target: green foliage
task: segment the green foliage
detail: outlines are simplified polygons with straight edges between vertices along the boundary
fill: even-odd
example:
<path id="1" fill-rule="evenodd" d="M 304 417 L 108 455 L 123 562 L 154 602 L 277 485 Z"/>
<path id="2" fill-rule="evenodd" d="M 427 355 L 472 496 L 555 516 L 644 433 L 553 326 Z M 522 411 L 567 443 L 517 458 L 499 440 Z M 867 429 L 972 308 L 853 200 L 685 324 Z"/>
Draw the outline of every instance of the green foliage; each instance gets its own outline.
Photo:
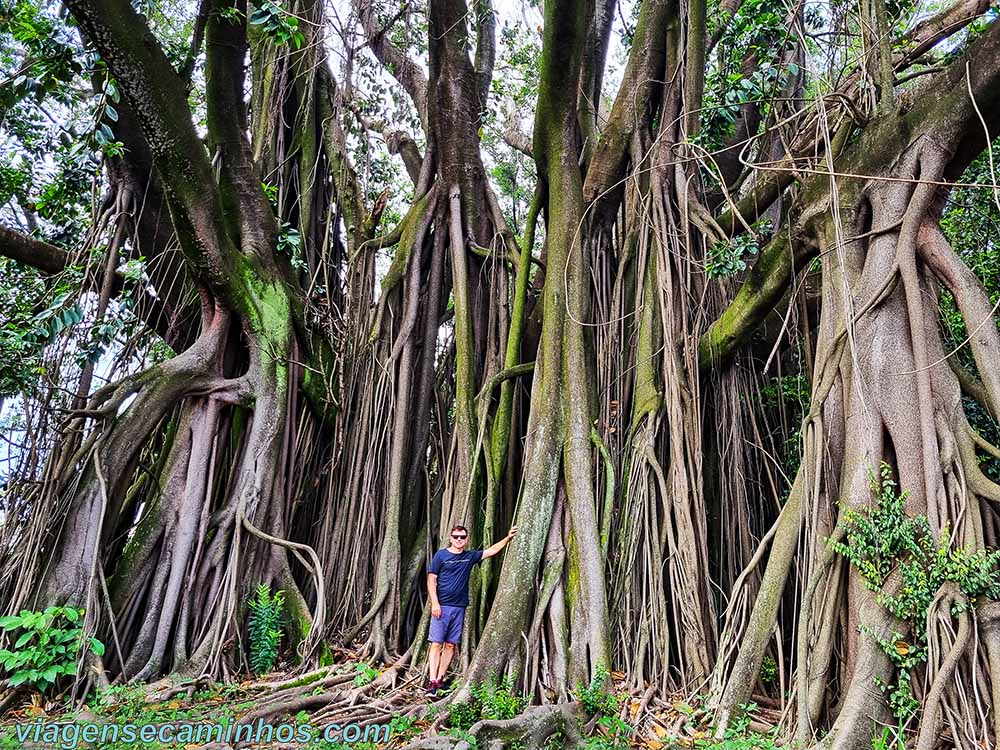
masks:
<path id="1" fill-rule="evenodd" d="M 0 627 L 13 641 L 12 650 L 0 649 L 0 665 L 8 676 L 7 683 L 10 687 L 29 686 L 46 693 L 63 677 L 76 675 L 76 665 L 83 642 L 83 610 L 70 607 L 50 607 L 42 612 L 23 610 L 17 615 L 0 618 Z M 89 638 L 88 648 L 98 657 L 104 654 L 104 645 L 95 638 Z"/>
<path id="2" fill-rule="evenodd" d="M 770 221 L 762 220 L 754 224 L 752 232 L 746 232 L 731 238 L 726 241 L 720 241 L 713 244 L 708 248 L 705 270 L 709 278 L 717 278 L 730 276 L 745 270 L 749 265 L 750 259 L 759 254 L 761 246 L 765 243 L 765 238 L 772 232 Z"/>
<path id="3" fill-rule="evenodd" d="M 610 674 L 605 665 L 599 663 L 595 669 L 595 674 L 588 685 L 579 685 L 574 695 L 581 703 L 588 714 L 602 716 L 615 716 L 618 712 L 621 701 L 609 688 L 611 681 Z"/>
<path id="4" fill-rule="evenodd" d="M 584 750 L 628 750 L 631 746 L 631 738 L 635 731 L 633 726 L 615 716 L 604 715 L 598 720 L 595 733 L 585 739 L 583 745 Z"/>
<path id="5" fill-rule="evenodd" d="M 255 26 L 259 26 L 277 44 L 282 45 L 290 42 L 297 48 L 301 47 L 305 39 L 304 35 L 298 28 L 299 19 L 269 0 L 265 0 L 250 16 L 250 23 Z"/>
<path id="6" fill-rule="evenodd" d="M 282 634 L 281 624 L 284 600 L 284 591 L 277 591 L 272 595 L 268 584 L 260 583 L 248 603 L 248 607 L 250 611 L 248 627 L 250 660 L 250 667 L 256 675 L 265 674 L 274 668 L 277 658 L 279 645 Z"/>
<path id="7" fill-rule="evenodd" d="M 781 468 L 789 486 L 792 477 L 796 475 L 801 459 L 802 442 L 800 426 L 809 404 L 811 392 L 809 381 L 802 375 L 787 375 L 780 377 L 772 377 L 760 390 L 759 404 L 765 418 L 761 420 L 761 424 L 769 428 L 768 438 L 764 440 L 780 448 Z M 803 358 L 800 351 L 797 356 L 799 372 L 803 366 Z"/>
<path id="8" fill-rule="evenodd" d="M 763 660 L 760 671 L 760 680 L 762 684 L 769 685 L 773 683 L 777 676 L 777 664 L 773 657 L 766 655 Z"/>
<path id="9" fill-rule="evenodd" d="M 416 721 L 414 717 L 397 714 L 393 714 L 390 720 L 390 736 L 396 740 L 405 740 L 414 736 L 417 732 Z"/>
<path id="10" fill-rule="evenodd" d="M 480 705 L 480 718 L 500 720 L 513 718 L 523 711 L 528 702 L 527 697 L 514 693 L 511 677 L 506 676 L 498 682 L 491 676 L 485 683 L 471 688 L 471 692 Z"/>
<path id="11" fill-rule="evenodd" d="M 287 222 L 284 222 L 280 228 L 277 243 L 277 252 L 288 257 L 293 268 L 302 271 L 307 269 L 303 254 L 302 239 L 299 230 Z"/>
<path id="12" fill-rule="evenodd" d="M 772 377 L 760 391 L 766 406 L 776 407 L 782 403 L 791 404 L 801 410 L 807 407 L 810 399 L 810 385 L 806 377 L 802 375 L 787 375 L 780 377 Z"/>
<path id="13" fill-rule="evenodd" d="M 761 734 L 751 731 L 749 727 L 752 713 L 758 707 L 753 703 L 741 705 L 741 712 L 728 725 L 722 738 L 718 739 L 713 737 L 695 739 L 693 747 L 703 750 L 777 750 L 779 746 L 776 741 L 777 730 L 772 734 Z"/>
<path id="14" fill-rule="evenodd" d="M 218 11 L 221 18 L 231 25 L 238 25 L 243 21 L 244 15 L 237 6 L 228 6 L 222 8 Z"/>
<path id="15" fill-rule="evenodd" d="M 500 39 L 497 50 L 500 57 L 500 68 L 505 75 L 494 76 L 491 82 L 492 95 L 498 99 L 510 98 L 515 107 L 532 107 L 538 91 L 541 53 L 537 38 L 525 25 L 504 21 L 499 31 Z"/>
<path id="16" fill-rule="evenodd" d="M 480 708 L 477 701 L 474 700 L 465 702 L 457 702 L 451 705 L 449 710 L 448 721 L 450 727 L 461 730 L 466 730 L 472 726 L 480 717 Z"/>
<path id="17" fill-rule="evenodd" d="M 355 667 L 355 676 L 352 683 L 357 687 L 361 687 L 369 684 L 376 679 L 379 673 L 377 669 L 364 662 L 359 662 Z"/>
<path id="18" fill-rule="evenodd" d="M 122 722 L 137 721 L 142 718 L 146 707 L 146 698 L 144 688 L 140 685 L 125 685 L 111 685 L 98 693 L 95 707 L 100 713 L 114 715 L 117 721 Z"/>
<path id="19" fill-rule="evenodd" d="M 278 198 L 278 186 L 267 182 L 262 182 L 261 186 L 265 196 L 271 205 L 277 216 L 278 210 L 277 206 Z"/>
<path id="20" fill-rule="evenodd" d="M 845 556 L 858 568 L 867 587 L 876 591 L 880 589 L 888 575 L 905 556 L 921 554 L 920 539 L 930 534 L 925 517 L 908 518 L 904 511 L 907 492 L 897 493 L 891 467 L 884 463 L 880 466 L 880 479 L 872 475 L 873 507 L 860 510 L 848 508 L 843 510 L 841 524 L 845 530 L 843 542 L 830 542 L 830 546 L 837 552 Z"/>
<path id="21" fill-rule="evenodd" d="M 749 266 L 748 257 L 757 255 L 760 249 L 756 238 L 750 234 L 746 233 L 724 241 L 715 242 L 709 247 L 706 262 L 706 273 L 710 279 L 731 276 L 744 270 Z"/>
<path id="22" fill-rule="evenodd" d="M 23 270 L 11 261 L 0 261 L 0 306 L 4 311 L 3 321 L 0 327 L 0 396 L 23 392 L 32 392 L 44 370 L 41 350 L 64 330 L 80 322 L 83 316 L 73 286 L 80 276 L 75 270 L 61 277 L 55 287 L 47 286 L 39 274 L 31 270 Z"/>
<path id="23" fill-rule="evenodd" d="M 899 728 L 887 727 L 883 727 L 881 732 L 876 731 L 873 735 L 871 746 L 873 750 L 905 750 L 905 739 L 903 734 Z"/>
<path id="24" fill-rule="evenodd" d="M 878 593 L 877 600 L 896 618 L 906 624 L 911 635 L 908 641 L 897 631 L 888 638 L 866 629 L 898 669 L 900 675 L 896 684 L 879 683 L 894 715 L 903 722 L 915 715 L 920 706 L 911 687 L 912 671 L 927 660 L 926 621 L 930 607 L 941 588 L 948 583 L 954 584 L 972 601 L 979 597 L 1000 598 L 1000 550 L 973 550 L 952 547 L 947 527 L 943 531 L 939 540 L 935 539 L 925 516 L 910 517 L 905 514 L 906 491 L 897 492 L 891 468 L 883 462 L 878 477 L 872 476 L 873 506 L 864 510 L 843 509 L 841 524 L 845 531 L 843 542 L 829 541 L 831 548 L 848 559 L 858 570 L 866 587 Z M 889 589 L 884 588 L 891 573 L 898 577 L 898 584 Z"/>
<path id="25" fill-rule="evenodd" d="M 948 202 L 940 222 L 941 229 L 956 253 L 981 282 L 991 304 L 996 305 L 1000 300 L 1000 210 L 992 190 L 984 186 L 994 184 L 988 151 L 984 151 L 966 170 L 958 180 L 969 186 L 955 188 L 949 192 Z M 963 317 L 950 291 L 944 290 L 939 295 L 939 315 L 948 351 L 956 350 L 954 356 L 961 365 L 971 373 L 976 374 L 977 370 L 970 346 L 966 343 L 969 333 Z M 994 445 L 1000 444 L 1000 426 L 982 406 L 970 398 L 963 398 L 963 407 L 971 425 L 977 432 Z M 1000 481 L 1000 461 L 988 455 L 980 455 L 979 459 L 983 472 L 995 482 Z M 991 145 L 994 155 L 1000 150 L 1000 138 Z M 1000 170 L 995 163 L 994 169 Z"/>
<path id="26" fill-rule="evenodd" d="M 740 107 L 749 102 L 767 100 L 791 79 L 799 75 L 799 67 L 793 63 L 783 68 L 776 67 L 783 53 L 794 41 L 784 20 L 786 13 L 784 6 L 776 0 L 747 0 L 740 5 L 736 14 L 728 23 L 717 48 L 721 52 L 706 71 L 705 92 L 700 129 L 695 140 L 709 149 L 718 148 L 733 134 L 734 126 Z M 759 64 L 750 71 L 745 70 L 746 60 L 758 59 Z M 720 19 L 712 16 L 709 25 L 709 34 L 713 33 Z M 767 105 L 762 105 L 762 112 L 767 113 Z"/>
<path id="27" fill-rule="evenodd" d="M 467 731 L 468 727 L 461 728 L 452 726 L 447 733 L 448 735 L 466 743 L 469 749 L 470 750 L 478 750 L 478 739 Z"/>
<path id="28" fill-rule="evenodd" d="M 67 43 L 64 26 L 59 20 L 47 14 L 42 5 L 24 0 L 16 0 L 0 10 L 0 31 L 8 34 L 25 51 L 24 64 L 19 67 L 15 76 L 0 88 L 0 114 L 23 98 L 40 104 L 46 97 L 53 96 L 59 101 L 65 102 L 69 96 L 68 85 L 82 67 L 75 50 Z"/>
<path id="29" fill-rule="evenodd" d="M 492 674 L 483 684 L 471 687 L 472 700 L 465 702 L 457 702 L 450 706 L 448 721 L 450 727 L 460 730 L 466 730 L 481 719 L 511 719 L 521 713 L 528 704 L 528 697 L 514 693 L 511 678 L 506 676 L 498 682 Z"/>

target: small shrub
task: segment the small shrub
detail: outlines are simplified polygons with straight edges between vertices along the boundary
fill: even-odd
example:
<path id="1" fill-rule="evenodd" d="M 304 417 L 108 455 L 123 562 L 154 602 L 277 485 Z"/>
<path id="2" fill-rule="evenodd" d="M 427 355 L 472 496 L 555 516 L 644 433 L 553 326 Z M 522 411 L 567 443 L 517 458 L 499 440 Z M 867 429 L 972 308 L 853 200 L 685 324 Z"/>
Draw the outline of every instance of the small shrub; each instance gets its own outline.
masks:
<path id="1" fill-rule="evenodd" d="M 750 714 L 758 707 L 753 703 L 742 705 L 740 715 L 732 720 L 727 727 L 722 739 L 710 738 L 695 739 L 694 746 L 700 750 L 779 750 L 774 736 L 755 733 L 749 730 Z"/>
<path id="2" fill-rule="evenodd" d="M 112 685 L 98 692 L 95 708 L 100 714 L 113 715 L 118 721 L 138 721 L 147 708 L 145 690 L 141 685 Z"/>
<path id="3" fill-rule="evenodd" d="M 453 727 L 448 731 L 448 735 L 466 743 L 469 749 L 470 750 L 478 750 L 478 739 L 463 729 Z"/>
<path id="4" fill-rule="evenodd" d="M 467 730 L 480 718 L 480 708 L 476 700 L 465 702 L 457 702 L 450 707 L 448 718 L 449 725 L 452 729 Z"/>
<path id="5" fill-rule="evenodd" d="M 574 695 L 581 703 L 588 714 L 603 716 L 616 716 L 620 707 L 620 700 L 607 688 L 611 683 L 610 674 L 604 664 L 598 664 L 590 684 L 586 686 L 580 685 Z"/>
<path id="6" fill-rule="evenodd" d="M 406 716 L 398 714 L 393 714 L 390 723 L 390 737 L 397 739 L 408 739 L 416 733 L 415 720 L 413 716 Z"/>
<path id="7" fill-rule="evenodd" d="M 773 657 L 766 655 L 763 660 L 760 671 L 760 680 L 763 685 L 769 685 L 773 683 L 777 676 L 777 664 Z"/>
<path id="8" fill-rule="evenodd" d="M 481 719 L 501 720 L 512 719 L 524 710 L 528 702 L 526 697 L 514 693 L 512 681 L 509 676 L 505 676 L 500 682 L 496 682 L 492 675 L 485 683 L 471 688 L 472 695 L 480 702 L 480 715 Z"/>
<path id="9" fill-rule="evenodd" d="M 931 607 L 941 588 L 948 583 L 956 585 L 973 604 L 977 598 L 1000 599 L 1000 550 L 972 549 L 952 546 L 947 525 L 936 539 L 925 515 L 909 516 L 904 512 L 908 491 L 898 491 L 891 467 L 883 462 L 877 476 L 871 475 L 873 504 L 867 508 L 842 510 L 843 541 L 827 540 L 830 547 L 850 561 L 858 571 L 866 587 L 877 592 L 876 600 L 895 617 L 908 625 L 909 637 L 895 631 L 887 639 L 864 625 L 860 629 L 873 638 L 897 668 L 898 680 L 894 683 L 876 680 L 877 686 L 884 692 L 888 706 L 898 720 L 905 722 L 917 716 L 920 704 L 912 688 L 913 671 L 927 661 L 928 649 L 926 621 Z M 884 589 L 884 585 L 890 574 L 899 576 L 900 585 L 895 595 Z"/>
<path id="10" fill-rule="evenodd" d="M 284 592 L 278 590 L 272 596 L 269 585 L 261 583 L 248 603 L 250 612 L 248 625 L 249 637 L 250 665 L 253 672 L 258 675 L 265 674 L 273 669 L 277 660 L 278 648 L 282 634 L 281 626 L 284 598 Z"/>
<path id="11" fill-rule="evenodd" d="M 10 687 L 29 686 L 43 692 L 49 691 L 61 677 L 76 676 L 76 664 L 83 642 L 82 609 L 70 607 L 50 607 L 41 612 L 22 610 L 18 615 L 0 618 L 0 628 L 15 640 L 12 650 L 0 649 L 0 665 L 8 675 L 7 683 Z M 88 644 L 90 650 L 99 657 L 104 654 L 104 645 L 95 638 L 90 638 Z"/>
<path id="12" fill-rule="evenodd" d="M 529 702 L 528 697 L 513 692 L 513 683 L 509 676 L 497 682 L 492 674 L 487 681 L 471 688 L 472 700 L 453 704 L 450 708 L 448 721 L 451 728 L 465 731 L 480 719 L 500 720 L 513 718 L 522 712 Z"/>
<path id="13" fill-rule="evenodd" d="M 615 716 L 604 715 L 598 720 L 596 733 L 585 739 L 583 746 L 585 750 L 628 750 L 631 746 L 631 737 L 635 731 L 631 725 Z"/>
<path id="14" fill-rule="evenodd" d="M 370 683 L 375 680 L 378 675 L 378 670 L 372 667 L 363 661 L 355 665 L 355 675 L 353 683 L 356 687 L 361 687 Z"/>

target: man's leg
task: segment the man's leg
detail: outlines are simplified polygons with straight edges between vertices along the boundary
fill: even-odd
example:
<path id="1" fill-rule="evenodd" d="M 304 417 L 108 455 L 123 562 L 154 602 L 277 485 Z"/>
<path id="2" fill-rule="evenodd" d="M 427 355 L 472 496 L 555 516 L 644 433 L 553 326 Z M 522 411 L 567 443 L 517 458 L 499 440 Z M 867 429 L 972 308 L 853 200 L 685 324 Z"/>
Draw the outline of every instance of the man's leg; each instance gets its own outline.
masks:
<path id="1" fill-rule="evenodd" d="M 428 658 L 429 664 L 429 678 L 432 682 L 437 679 L 437 673 L 441 659 L 442 651 L 442 644 L 438 642 L 431 642 Z"/>
<path id="2" fill-rule="evenodd" d="M 429 639 L 431 642 L 428 658 L 429 674 L 429 679 L 433 682 L 438 679 L 437 674 L 438 674 L 441 657 L 442 645 L 446 639 L 448 628 L 447 616 L 444 608 L 442 608 L 441 617 L 435 618 L 432 614 L 429 626 Z"/>
<path id="3" fill-rule="evenodd" d="M 441 654 L 439 671 L 436 680 L 443 681 L 456 649 L 456 643 L 447 642 L 443 645 L 443 649 Z"/>
<path id="4" fill-rule="evenodd" d="M 438 680 L 443 681 L 461 638 L 464 621 L 465 607 L 456 607 L 450 614 L 444 639 L 444 643 Z"/>

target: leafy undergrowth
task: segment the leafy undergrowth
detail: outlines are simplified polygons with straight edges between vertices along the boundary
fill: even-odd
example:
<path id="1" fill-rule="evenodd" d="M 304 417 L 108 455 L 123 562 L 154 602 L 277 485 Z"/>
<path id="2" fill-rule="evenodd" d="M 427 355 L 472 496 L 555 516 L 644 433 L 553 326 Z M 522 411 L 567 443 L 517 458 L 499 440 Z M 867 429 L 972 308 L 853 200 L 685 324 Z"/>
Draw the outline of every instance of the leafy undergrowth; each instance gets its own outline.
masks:
<path id="1" fill-rule="evenodd" d="M 775 738 L 750 731 L 750 719 L 757 707 L 750 704 L 745 718 L 735 721 L 722 739 L 715 739 L 696 701 L 686 702 L 676 695 L 673 700 L 654 700 L 640 712 L 640 700 L 624 691 L 624 674 L 601 671 L 590 685 L 580 685 L 573 693 L 587 718 L 581 750 L 682 750 L 776 750 Z M 263 695 L 260 683 L 246 682 L 217 685 L 164 702 L 148 703 L 141 688 L 118 685 L 98 694 L 76 711 L 65 701 L 49 701 L 36 692 L 25 698 L 25 703 L 0 718 L 0 750 L 25 750 L 32 747 L 69 747 L 61 744 L 25 744 L 16 737 L 15 726 L 37 723 L 120 725 L 233 724 L 252 710 Z M 389 742 L 330 742 L 317 738 L 309 742 L 281 745 L 306 750 L 398 750 L 414 740 L 434 734 L 446 734 L 455 740 L 464 739 L 476 750 L 476 740 L 468 731 L 479 720 L 515 718 L 531 706 L 531 697 L 517 693 L 508 679 L 491 679 L 472 688 L 472 700 L 462 703 L 435 703 L 415 685 L 405 688 L 401 711 L 383 719 L 390 727 Z M 97 742 L 90 744 L 79 741 L 76 747 L 92 747 L 98 750 L 165 750 L 169 748 L 200 749 L 201 744 L 141 742 Z M 372 665 L 351 660 L 330 669 L 353 677 L 349 684 L 361 688 L 380 673 Z M 312 715 L 304 711 L 296 714 L 269 720 L 273 723 L 312 724 Z M 545 750 L 561 750 L 569 745 L 559 732 L 551 737 Z M 379 701 L 386 696 L 377 690 L 370 698 Z M 515 743 L 510 743 L 509 750 L 524 750 Z M 409 715 L 417 706 L 419 718 Z"/>
<path id="2" fill-rule="evenodd" d="M 43 743 L 25 745 L 17 736 L 15 727 L 34 723 L 96 725 L 117 724 L 121 726 L 174 725 L 220 725 L 224 727 L 237 722 L 255 708 L 259 699 L 266 694 L 260 692 L 258 683 L 248 682 L 215 685 L 195 692 L 189 697 L 184 694 L 168 701 L 149 703 L 142 687 L 114 686 L 99 693 L 77 710 L 71 709 L 68 699 L 57 701 L 47 700 L 37 693 L 31 695 L 26 704 L 0 717 L 0 750 L 21 750 L 32 747 L 60 747 L 64 745 Z M 412 724 L 395 715 L 389 723 L 395 740 L 389 743 L 326 741 L 318 738 L 298 745 L 302 750 L 372 750 L 401 747 L 403 736 L 413 732 Z M 160 750 L 201 748 L 202 744 L 178 742 L 171 743 L 128 741 L 86 743 L 79 739 L 74 746 L 106 750 Z M 359 684 L 372 668 L 367 665 L 348 662 L 333 668 L 331 673 L 342 672 L 358 675 L 353 684 Z M 273 718 L 269 723 L 302 725 L 311 723 L 311 716 L 305 711 L 291 716 Z M 279 679 L 283 676 L 271 674 L 268 678 Z"/>

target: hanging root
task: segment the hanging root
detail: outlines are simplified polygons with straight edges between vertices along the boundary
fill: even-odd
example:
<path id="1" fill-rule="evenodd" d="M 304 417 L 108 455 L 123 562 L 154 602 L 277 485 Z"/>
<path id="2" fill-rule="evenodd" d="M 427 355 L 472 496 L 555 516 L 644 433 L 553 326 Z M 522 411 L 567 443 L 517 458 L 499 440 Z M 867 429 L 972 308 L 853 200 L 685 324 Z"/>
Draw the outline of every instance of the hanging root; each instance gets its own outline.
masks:
<path id="1" fill-rule="evenodd" d="M 969 642 L 972 629 L 970 614 L 967 610 L 968 599 L 957 587 L 951 586 L 939 610 L 950 619 L 953 606 L 958 607 L 959 630 L 955 639 L 944 659 L 925 698 L 920 729 L 916 746 L 916 750 L 932 750 L 939 736 L 939 718 L 945 691 Z"/>

